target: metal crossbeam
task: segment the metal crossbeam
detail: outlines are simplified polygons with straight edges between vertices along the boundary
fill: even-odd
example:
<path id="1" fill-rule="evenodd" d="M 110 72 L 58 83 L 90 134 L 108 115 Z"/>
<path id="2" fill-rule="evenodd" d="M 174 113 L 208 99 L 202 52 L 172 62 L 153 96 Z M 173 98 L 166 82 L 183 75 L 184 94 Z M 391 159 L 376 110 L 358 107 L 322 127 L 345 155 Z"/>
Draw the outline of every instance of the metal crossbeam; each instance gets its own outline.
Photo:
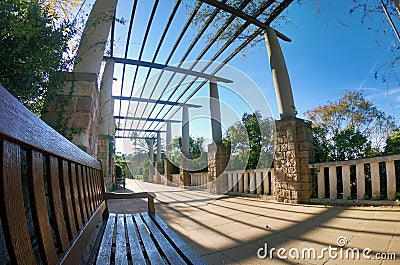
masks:
<path id="1" fill-rule="evenodd" d="M 114 116 L 115 119 L 119 119 L 134 120 L 144 121 L 157 122 L 168 122 L 179 123 L 182 121 L 176 120 L 161 119 L 153 118 L 144 118 L 138 117 L 120 116 Z"/>
<path id="2" fill-rule="evenodd" d="M 185 103 L 184 104 L 179 102 L 171 101 L 160 100 L 152 99 L 141 98 L 135 97 L 118 96 L 114 96 L 111 98 L 118 100 L 127 100 L 139 102 L 143 102 L 159 104 L 165 105 L 180 106 L 184 106 L 196 108 L 200 108 L 203 106 L 199 105 Z"/>
<path id="3" fill-rule="evenodd" d="M 110 59 L 114 60 L 115 63 L 120 63 L 139 66 L 152 68 L 165 70 L 168 71 L 180 73 L 193 76 L 200 77 L 217 82 L 232 83 L 232 80 L 226 79 L 221 77 L 210 75 L 200 72 L 190 70 L 178 67 L 166 65 L 167 64 L 161 64 L 150 62 L 139 60 L 128 59 L 116 57 L 112 57 L 104 56 L 103 59 L 105 60 Z"/>
<path id="4" fill-rule="evenodd" d="M 217 8 L 218 8 L 245 20 L 265 30 L 270 28 L 270 26 L 249 15 L 248 15 L 241 11 L 223 3 L 213 0 L 199 0 L 201 1 Z M 291 39 L 282 33 L 274 29 L 276 33 L 277 37 L 278 37 L 285 41 L 290 42 L 291 42 Z"/>
<path id="5" fill-rule="evenodd" d="M 161 130 L 145 129 L 136 129 L 120 128 L 116 128 L 116 130 L 121 131 L 139 132 L 154 133 L 159 133 L 157 132 L 163 133 L 167 132 L 165 130 Z"/>

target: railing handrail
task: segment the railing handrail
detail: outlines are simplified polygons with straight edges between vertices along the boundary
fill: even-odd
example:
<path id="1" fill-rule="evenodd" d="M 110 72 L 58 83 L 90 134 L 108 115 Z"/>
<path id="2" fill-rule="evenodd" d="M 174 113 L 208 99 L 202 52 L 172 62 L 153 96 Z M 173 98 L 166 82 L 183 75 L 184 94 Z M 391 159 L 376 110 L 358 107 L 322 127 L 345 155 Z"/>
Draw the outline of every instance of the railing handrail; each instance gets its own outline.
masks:
<path id="1" fill-rule="evenodd" d="M 353 165 L 360 164 L 373 163 L 389 161 L 400 160 L 400 154 L 398 155 L 380 156 L 378 157 L 349 160 L 338 161 L 326 162 L 309 164 L 309 168 L 316 168 L 327 167 L 338 166 Z"/>
<path id="2" fill-rule="evenodd" d="M 24 106 L 0 85 L 0 134 L 1 138 L 9 139 L 15 142 L 15 141 L 25 146 L 53 155 L 97 169 L 101 170 L 101 163 L 91 156 L 73 144 L 49 126 L 43 121 Z"/>

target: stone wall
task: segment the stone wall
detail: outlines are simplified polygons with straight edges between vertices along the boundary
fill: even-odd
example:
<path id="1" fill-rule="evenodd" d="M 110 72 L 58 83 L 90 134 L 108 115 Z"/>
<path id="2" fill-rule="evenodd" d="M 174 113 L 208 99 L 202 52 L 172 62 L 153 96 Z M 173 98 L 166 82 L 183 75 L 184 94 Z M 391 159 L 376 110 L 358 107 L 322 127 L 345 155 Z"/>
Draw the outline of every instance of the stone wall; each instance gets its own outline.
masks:
<path id="1" fill-rule="evenodd" d="M 227 166 L 229 161 L 230 155 L 228 151 L 224 146 L 220 145 L 210 144 L 208 147 L 208 171 L 209 193 L 224 194 L 228 191 L 228 185 L 227 174 L 223 174 Z"/>
<path id="2" fill-rule="evenodd" d="M 84 151 L 94 157 L 97 157 L 98 126 L 99 120 L 99 92 L 97 82 L 97 75 L 90 73 L 61 73 L 66 81 L 63 91 L 55 95 L 52 95 L 46 100 L 42 117 L 45 122 Z"/>
<path id="3" fill-rule="evenodd" d="M 311 196 L 312 188 L 312 171 L 308 166 L 309 162 L 313 160 L 314 156 L 314 150 L 312 144 L 312 134 L 311 123 L 305 121 L 301 119 L 293 118 L 287 118 L 282 120 L 276 121 L 276 143 L 274 163 L 275 175 L 275 194 L 278 201 L 291 203 L 308 202 Z"/>

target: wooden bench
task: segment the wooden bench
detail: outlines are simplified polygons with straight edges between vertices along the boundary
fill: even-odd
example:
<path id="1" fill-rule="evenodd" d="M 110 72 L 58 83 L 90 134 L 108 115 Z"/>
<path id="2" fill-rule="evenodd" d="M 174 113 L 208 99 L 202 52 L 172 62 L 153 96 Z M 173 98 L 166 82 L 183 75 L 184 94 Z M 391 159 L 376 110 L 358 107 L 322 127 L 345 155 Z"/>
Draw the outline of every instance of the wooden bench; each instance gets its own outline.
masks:
<path id="1" fill-rule="evenodd" d="M 24 107 L 0 85 L 0 212 L 1 216 L 0 237 L 0 261 L 5 264 L 123 264 L 206 264 L 174 232 L 155 212 L 154 203 L 154 194 L 145 192 L 117 194 L 118 193 L 105 193 L 100 162 L 89 156 L 57 133 Z M 132 214 L 119 214 L 109 213 L 106 200 L 143 198 L 148 199 L 148 212 Z"/>

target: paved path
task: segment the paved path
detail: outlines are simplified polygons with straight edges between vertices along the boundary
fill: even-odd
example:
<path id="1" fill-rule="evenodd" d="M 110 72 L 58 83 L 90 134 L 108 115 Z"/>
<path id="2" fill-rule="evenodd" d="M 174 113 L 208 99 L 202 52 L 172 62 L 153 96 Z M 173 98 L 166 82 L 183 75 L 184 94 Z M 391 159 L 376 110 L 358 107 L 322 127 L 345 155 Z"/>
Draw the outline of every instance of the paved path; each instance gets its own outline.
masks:
<path id="1" fill-rule="evenodd" d="M 157 192 L 156 211 L 188 244 L 210 264 L 391 264 L 400 264 L 400 208 L 378 207 L 345 207 L 340 206 L 330 207 L 310 205 L 294 205 L 266 202 L 259 199 L 220 197 L 199 191 L 193 191 L 136 181 L 128 179 L 126 188 L 136 192 L 143 190 Z M 115 201 L 109 204 L 113 210 L 125 212 L 143 211 L 147 210 L 145 201 L 136 200 L 136 202 L 126 201 Z M 382 253 L 394 253 L 397 257 L 396 261 L 384 261 L 375 259 L 375 254 Z M 266 247 L 269 253 L 275 247 L 271 258 L 260 259 L 257 255 L 258 250 L 262 256 Z M 337 241 L 340 236 L 347 242 L 343 248 L 338 248 Z M 366 255 L 370 260 L 363 258 L 362 250 L 369 248 L 373 251 Z M 360 260 L 352 260 L 353 253 L 356 258 L 357 254 L 357 247 L 360 254 Z M 278 248 L 282 248 L 280 255 L 289 259 L 279 259 L 277 252 Z M 301 259 L 303 251 L 306 259 Z M 312 258 L 307 258 L 309 252 Z M 328 252 L 331 245 L 331 253 Z M 316 255 L 314 259 L 314 248 Z"/>

